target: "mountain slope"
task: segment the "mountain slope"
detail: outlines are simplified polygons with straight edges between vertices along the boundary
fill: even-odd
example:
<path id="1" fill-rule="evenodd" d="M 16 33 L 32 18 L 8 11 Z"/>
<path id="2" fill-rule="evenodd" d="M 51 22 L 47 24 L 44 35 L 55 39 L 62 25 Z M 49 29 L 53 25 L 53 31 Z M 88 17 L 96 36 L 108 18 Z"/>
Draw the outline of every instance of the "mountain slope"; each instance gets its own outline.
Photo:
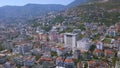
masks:
<path id="1" fill-rule="evenodd" d="M 76 6 L 80 6 L 78 5 L 83 4 L 89 1 L 87 0 L 75 0 L 75 1 L 67 5 L 68 8 L 75 7 Z"/>
<path id="2" fill-rule="evenodd" d="M 68 13 L 71 15 L 75 15 L 75 17 L 80 17 L 81 18 L 79 22 L 89 22 L 100 23 L 104 23 L 109 26 L 109 25 L 114 24 L 120 22 L 120 0 L 99 0 L 99 1 L 93 0 L 96 1 L 97 2 L 92 2 L 89 4 L 81 5 L 75 8 L 69 10 Z M 92 0 L 90 0 L 92 1 L 94 1 Z"/>
<path id="3" fill-rule="evenodd" d="M 59 11 L 65 9 L 65 6 L 61 5 L 55 5 L 49 4 L 51 5 L 46 5 L 32 4 L 28 4 L 24 6 L 5 6 L 0 8 L 0 18 L 6 18 L 13 17 L 11 18 L 18 17 L 25 17 L 34 16 L 38 16 L 42 14 L 44 14 L 50 11 Z"/>
<path id="4" fill-rule="evenodd" d="M 69 8 L 77 6 L 86 2 L 88 0 L 76 0 L 74 1 L 68 5 L 67 6 L 55 4 L 28 4 L 24 6 L 8 6 L 0 7 L 0 22 L 9 22 L 7 23 L 12 22 L 14 22 L 16 20 L 22 21 L 23 20 L 32 19 L 32 18 L 46 14 L 49 12 L 54 11 L 62 11 L 66 9 L 67 8 Z"/>
<path id="5" fill-rule="evenodd" d="M 50 25 L 54 25 L 59 23 L 66 24 L 64 25 L 75 27 L 75 28 L 80 27 L 81 22 L 82 23 L 86 23 L 84 22 L 89 23 L 103 23 L 107 25 L 108 26 L 112 25 L 116 23 L 119 23 L 120 21 L 120 0 L 107 0 L 109 1 L 103 0 L 98 0 L 100 1 L 93 0 L 95 1 L 91 0 L 93 1 L 87 4 L 82 5 L 72 8 L 69 9 L 55 15 L 57 17 L 53 18 L 51 19 L 53 20 L 47 19 L 44 21 L 46 22 L 42 21 L 41 22 L 42 19 L 42 17 L 38 19 L 37 20 L 39 24 L 39 19 L 40 21 L 40 22 L 49 23 L 50 21 Z M 49 17 L 48 15 L 47 17 Z"/>

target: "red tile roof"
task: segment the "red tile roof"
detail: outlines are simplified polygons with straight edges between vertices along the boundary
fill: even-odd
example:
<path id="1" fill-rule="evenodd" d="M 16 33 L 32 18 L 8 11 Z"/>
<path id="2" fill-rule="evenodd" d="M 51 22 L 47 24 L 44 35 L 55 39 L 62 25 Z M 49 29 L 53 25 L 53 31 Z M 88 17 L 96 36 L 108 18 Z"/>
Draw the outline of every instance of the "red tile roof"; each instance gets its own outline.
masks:
<path id="1" fill-rule="evenodd" d="M 19 41 L 21 42 L 16 42 L 16 45 L 21 45 L 27 43 L 24 41 Z"/>
<path id="2" fill-rule="evenodd" d="M 65 62 L 71 63 L 74 62 L 72 59 L 65 59 Z"/>
<path id="3" fill-rule="evenodd" d="M 62 47 L 63 48 L 57 48 L 61 51 L 65 50 L 66 49 Z"/>
<path id="4" fill-rule="evenodd" d="M 60 57 L 59 57 L 56 59 L 57 61 L 62 60 L 63 62 L 64 58 Z"/>
<path id="5" fill-rule="evenodd" d="M 111 50 L 104 50 L 104 53 L 110 54 L 114 54 L 115 53 Z"/>
<path id="6" fill-rule="evenodd" d="M 52 61 L 52 58 L 51 58 L 44 57 L 40 58 L 40 60 L 47 61 Z"/>
<path id="7" fill-rule="evenodd" d="M 87 63 L 91 65 L 95 63 L 95 61 L 92 61 L 92 60 Z"/>
<path id="8" fill-rule="evenodd" d="M 103 61 L 98 61 L 90 60 L 92 61 L 88 61 L 88 65 L 93 67 L 96 68 L 101 68 L 106 67 L 104 68 L 108 67 L 108 63 Z"/>
<path id="9" fill-rule="evenodd" d="M 120 37 L 119 36 L 118 41 L 120 41 Z"/>

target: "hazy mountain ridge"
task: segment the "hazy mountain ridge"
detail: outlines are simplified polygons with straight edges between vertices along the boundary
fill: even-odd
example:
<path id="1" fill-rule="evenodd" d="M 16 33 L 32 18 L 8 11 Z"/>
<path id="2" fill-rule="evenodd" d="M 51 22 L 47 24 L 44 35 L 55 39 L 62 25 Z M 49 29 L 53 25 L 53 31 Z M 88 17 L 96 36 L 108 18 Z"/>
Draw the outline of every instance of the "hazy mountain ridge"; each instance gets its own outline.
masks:
<path id="1" fill-rule="evenodd" d="M 85 0 L 76 0 L 70 4 L 66 6 L 57 4 L 28 4 L 24 6 L 6 6 L 0 7 L 0 18 L 6 19 L 7 18 L 19 18 L 30 17 L 39 16 L 47 13 L 51 11 L 60 11 L 66 9 L 67 7 L 71 8 L 69 7 L 78 6 L 76 5 L 84 3 Z"/>
<path id="2" fill-rule="evenodd" d="M 61 5 L 51 5 L 53 4 L 49 5 L 45 5 L 33 4 L 28 4 L 24 6 L 5 6 L 0 8 L 0 17 L 4 18 L 5 16 L 5 18 L 8 17 L 19 17 L 32 16 L 30 15 L 34 16 L 43 14 L 50 11 L 59 11 L 65 9 L 65 6 Z"/>
<path id="3" fill-rule="evenodd" d="M 91 15 L 96 14 L 97 11 L 96 11 L 93 13 L 94 12 L 89 12 L 91 9 L 95 10 L 98 8 L 96 7 L 100 8 L 98 9 L 105 8 L 104 10 L 106 11 L 113 11 L 113 9 L 114 9 L 115 12 L 116 8 L 120 8 L 118 7 L 119 5 L 119 0 L 114 0 L 116 1 L 112 0 L 76 0 L 71 3 L 65 6 L 64 5 L 54 4 L 29 4 L 22 6 L 8 6 L 0 7 L 0 22 L 8 22 L 6 23 L 12 22 L 10 23 L 15 22 L 19 22 L 23 21 L 22 22 L 30 19 L 35 18 L 48 13 L 48 12 L 55 11 L 66 11 L 67 8 L 69 14 L 71 12 L 76 12 L 76 13 L 72 15 L 79 15 L 80 13 L 84 14 L 81 16 L 90 17 L 88 14 L 86 14 L 89 13 L 93 14 Z M 81 13 L 86 11 L 88 13 L 83 13 Z M 78 13 L 77 10 L 80 10 Z M 65 15 L 68 13 L 64 13 Z M 109 10 L 108 9 L 109 8 L 110 8 Z M 112 8 L 113 8 L 112 10 L 111 8 Z M 77 6 L 79 7 L 76 7 Z M 105 9 L 106 9 L 108 10 L 106 10 Z"/>

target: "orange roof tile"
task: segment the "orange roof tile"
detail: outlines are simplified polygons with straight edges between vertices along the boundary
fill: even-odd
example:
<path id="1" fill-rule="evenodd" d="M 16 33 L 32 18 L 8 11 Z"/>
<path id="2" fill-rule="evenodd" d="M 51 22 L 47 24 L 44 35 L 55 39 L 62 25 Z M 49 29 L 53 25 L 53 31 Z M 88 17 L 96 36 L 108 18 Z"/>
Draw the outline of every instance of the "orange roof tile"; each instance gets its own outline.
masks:
<path id="1" fill-rule="evenodd" d="M 96 61 L 91 61 L 93 60 L 87 62 L 90 64 L 94 64 L 95 62 Z"/>
<path id="2" fill-rule="evenodd" d="M 21 42 L 16 42 L 16 45 L 21 45 L 27 43 L 24 41 L 19 41 Z"/>
<path id="3" fill-rule="evenodd" d="M 120 38 L 118 38 L 118 41 L 120 41 Z"/>
<path id="4" fill-rule="evenodd" d="M 70 62 L 75 62 L 71 59 L 65 59 L 65 62 L 72 63 Z"/>
<path id="5" fill-rule="evenodd" d="M 92 66 L 96 68 L 101 68 L 105 66 L 108 67 L 108 63 L 103 61 L 98 61 L 90 60 L 92 61 L 88 61 L 88 63 L 91 67 Z"/>
<path id="6" fill-rule="evenodd" d="M 108 54 L 113 54 L 115 53 L 111 50 L 105 50 L 104 52 Z"/>
<path id="7" fill-rule="evenodd" d="M 66 49 L 62 47 L 57 49 L 61 50 L 59 51 L 62 51 Z"/>
<path id="8" fill-rule="evenodd" d="M 65 60 L 61 57 L 59 57 L 55 60 L 59 61 L 60 60 Z"/>
<path id="9" fill-rule="evenodd" d="M 43 57 L 39 59 L 41 60 L 48 61 L 52 61 L 52 58 L 49 58 Z"/>

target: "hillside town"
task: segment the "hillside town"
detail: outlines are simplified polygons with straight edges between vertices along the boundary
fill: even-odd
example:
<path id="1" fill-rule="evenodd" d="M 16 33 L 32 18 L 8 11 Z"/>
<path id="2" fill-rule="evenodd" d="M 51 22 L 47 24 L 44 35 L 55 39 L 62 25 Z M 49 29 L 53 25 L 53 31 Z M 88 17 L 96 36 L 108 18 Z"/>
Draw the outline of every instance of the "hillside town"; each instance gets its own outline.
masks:
<path id="1" fill-rule="evenodd" d="M 0 24 L 0 44 L 1 42 L 0 49 L 0 68 L 25 68 L 98 68 L 119 68 L 120 52 L 120 23 L 118 23 L 109 27 L 105 26 L 107 25 L 96 23 L 83 23 L 85 30 L 77 29 L 73 29 L 73 31 L 69 32 L 64 32 L 60 33 L 60 31 L 62 31 L 66 30 L 65 28 L 67 28 L 66 26 L 58 24 L 58 25 L 52 27 L 49 32 L 48 32 L 44 30 L 39 27 L 36 28 L 28 25 L 27 24 L 21 25 L 23 24 Z M 65 27 L 63 28 L 60 28 L 58 31 L 58 27 Z"/>
<path id="2" fill-rule="evenodd" d="M 46 14 L 47 15 L 38 16 L 32 20 L 30 20 L 25 23 L 21 22 L 21 21 L 17 23 L 11 23 L 7 24 L 3 22 L 0 23 L 0 68 L 120 68 L 120 8 L 116 8 L 112 7 L 112 8 L 96 6 L 95 5 L 90 3 L 90 4 L 79 6 L 63 11 L 57 12 L 53 12 L 53 11 Z M 105 0 L 101 2 L 100 3 L 100 4 L 106 2 L 110 1 L 109 0 Z M 118 5 L 118 3 L 115 4 Z"/>

